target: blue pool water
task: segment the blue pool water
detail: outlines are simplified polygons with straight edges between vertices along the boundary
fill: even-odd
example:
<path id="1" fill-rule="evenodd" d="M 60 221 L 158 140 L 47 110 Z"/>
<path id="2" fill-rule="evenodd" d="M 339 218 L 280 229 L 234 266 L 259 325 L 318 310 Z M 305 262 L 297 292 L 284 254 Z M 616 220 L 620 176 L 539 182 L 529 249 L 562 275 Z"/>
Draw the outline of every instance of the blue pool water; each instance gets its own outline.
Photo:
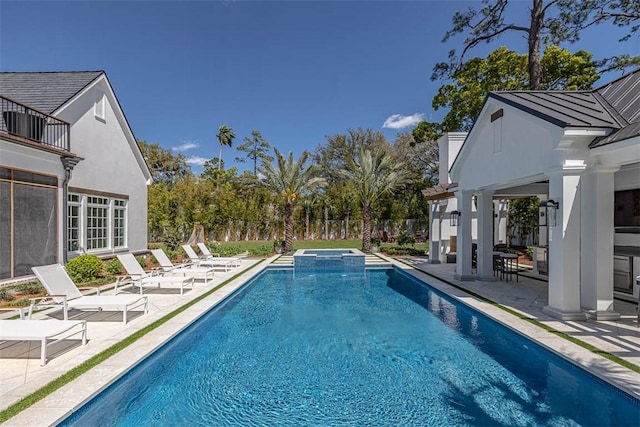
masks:
<path id="1" fill-rule="evenodd" d="M 575 425 L 612 426 L 638 425 L 639 402 L 476 312 L 452 302 L 420 282 L 397 270 L 375 270 L 357 274 L 329 271 L 303 275 L 284 270 L 268 270 L 219 307 L 209 313 L 83 407 L 61 424 L 67 426 L 215 426 L 219 425 L 318 426 L 384 425 L 449 426 L 477 425 L 542 426 L 571 426 Z"/>

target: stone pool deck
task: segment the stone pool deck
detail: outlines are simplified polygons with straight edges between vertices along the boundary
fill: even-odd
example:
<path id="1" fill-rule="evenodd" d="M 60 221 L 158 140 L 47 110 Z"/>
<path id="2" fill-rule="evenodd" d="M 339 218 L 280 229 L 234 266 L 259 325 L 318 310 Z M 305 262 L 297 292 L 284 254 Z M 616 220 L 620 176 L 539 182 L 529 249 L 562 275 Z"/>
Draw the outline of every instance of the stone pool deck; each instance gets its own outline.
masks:
<path id="1" fill-rule="evenodd" d="M 39 345 L 26 343 L 8 346 L 0 345 L 0 410 L 23 398 L 81 363 L 242 272 L 238 277 L 102 363 L 6 422 L 2 426 L 41 426 L 54 424 L 112 382 L 235 290 L 279 257 L 272 257 L 261 263 L 256 259 L 244 259 L 240 267 L 225 273 L 216 273 L 214 279 L 206 284 L 199 283 L 181 296 L 175 288 L 165 288 L 144 292 L 149 298 L 149 313 L 133 315 L 127 325 L 121 324 L 121 314 L 93 313 L 86 314 L 89 343 L 83 347 L 77 342 L 63 342 L 50 349 L 48 364 L 39 366 Z M 536 340 L 544 346 L 584 367 L 601 378 L 640 398 L 640 375 L 500 309 L 461 290 L 424 273 L 428 273 L 517 311 L 635 364 L 640 366 L 640 328 L 636 327 L 634 305 L 616 301 L 616 309 L 623 315 L 620 321 L 557 321 L 542 313 L 547 297 L 546 282 L 524 277 L 518 282 L 458 282 L 453 279 L 453 264 L 430 265 L 423 258 L 410 258 L 399 261 L 386 259 L 397 266 L 515 330 Z M 59 316 L 59 311 L 38 313 L 40 317 Z"/>

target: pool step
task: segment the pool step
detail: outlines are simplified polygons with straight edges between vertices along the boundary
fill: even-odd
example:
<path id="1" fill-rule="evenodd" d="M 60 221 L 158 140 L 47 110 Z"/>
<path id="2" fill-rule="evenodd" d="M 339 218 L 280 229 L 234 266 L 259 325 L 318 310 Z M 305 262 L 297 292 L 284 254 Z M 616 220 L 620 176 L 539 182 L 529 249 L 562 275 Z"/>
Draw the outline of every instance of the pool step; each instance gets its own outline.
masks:
<path id="1" fill-rule="evenodd" d="M 293 266 L 294 264 L 294 259 L 292 255 L 282 255 L 271 263 L 271 265 L 280 266 Z"/>
<path id="2" fill-rule="evenodd" d="M 365 266 L 368 268 L 388 268 L 392 266 L 391 262 L 385 260 L 379 257 L 374 254 L 365 254 Z"/>

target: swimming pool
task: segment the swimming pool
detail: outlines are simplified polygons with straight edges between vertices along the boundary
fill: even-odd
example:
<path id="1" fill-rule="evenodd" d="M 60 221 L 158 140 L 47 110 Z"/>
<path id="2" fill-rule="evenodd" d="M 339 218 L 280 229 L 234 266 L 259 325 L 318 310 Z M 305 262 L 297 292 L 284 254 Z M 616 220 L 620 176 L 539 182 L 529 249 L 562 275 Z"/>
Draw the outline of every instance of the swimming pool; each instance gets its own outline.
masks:
<path id="1" fill-rule="evenodd" d="M 639 402 L 480 314 L 447 298 L 398 270 L 374 270 L 361 274 L 346 274 L 342 271 L 318 271 L 308 275 L 283 270 L 267 270 L 73 414 L 61 425 L 485 425 L 636 425 Z"/>

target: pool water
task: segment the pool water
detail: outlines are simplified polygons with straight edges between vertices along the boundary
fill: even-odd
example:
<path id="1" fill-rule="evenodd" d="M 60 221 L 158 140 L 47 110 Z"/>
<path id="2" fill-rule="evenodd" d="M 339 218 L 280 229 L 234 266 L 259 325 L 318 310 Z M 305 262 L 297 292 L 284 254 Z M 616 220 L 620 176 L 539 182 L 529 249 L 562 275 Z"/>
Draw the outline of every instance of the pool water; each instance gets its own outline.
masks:
<path id="1" fill-rule="evenodd" d="M 425 285 L 398 270 L 374 270 L 358 274 L 331 271 L 299 274 L 284 270 L 268 270 L 218 308 L 209 313 L 65 420 L 61 425 L 94 426 L 208 426 L 227 425 L 312 426 L 383 425 L 452 426 L 457 425 L 562 426 L 583 425 L 606 426 L 638 425 L 639 402 L 467 307 L 453 303 Z"/>

